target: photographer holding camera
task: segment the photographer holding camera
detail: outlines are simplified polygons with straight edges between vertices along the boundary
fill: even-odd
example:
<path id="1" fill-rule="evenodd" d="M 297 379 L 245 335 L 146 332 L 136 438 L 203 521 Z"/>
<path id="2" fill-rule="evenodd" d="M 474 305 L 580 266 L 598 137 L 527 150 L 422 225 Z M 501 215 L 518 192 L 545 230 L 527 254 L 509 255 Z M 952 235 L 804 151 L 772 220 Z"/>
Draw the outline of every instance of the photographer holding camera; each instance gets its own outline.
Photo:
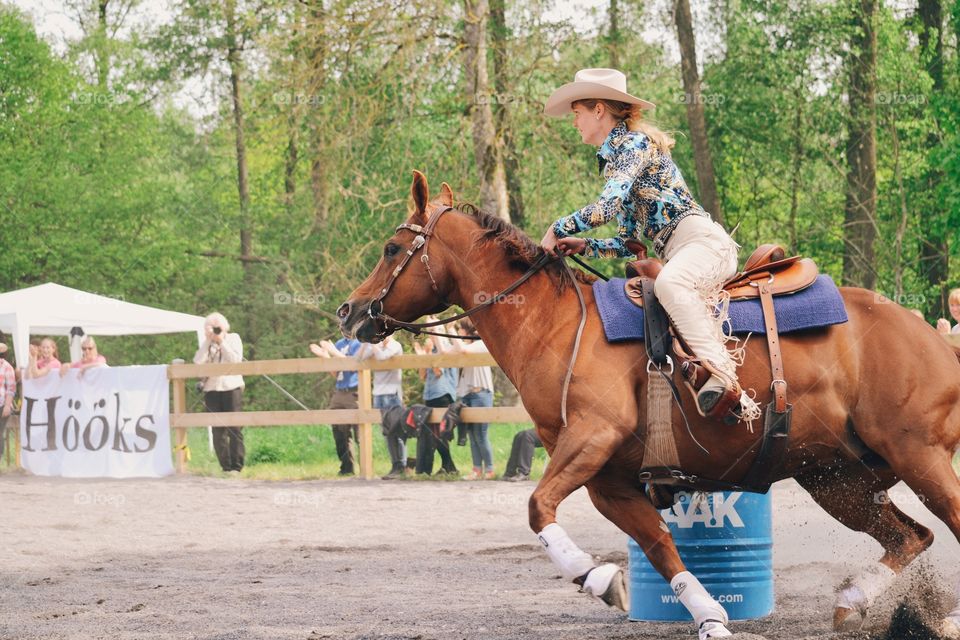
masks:
<path id="1" fill-rule="evenodd" d="M 206 338 L 194 356 L 194 364 L 213 363 L 239 363 L 243 359 L 241 338 L 235 333 L 230 333 L 230 324 L 221 313 L 213 313 L 206 317 L 204 326 Z M 233 412 L 242 410 L 242 393 L 244 386 L 243 376 L 238 375 L 209 376 L 201 381 L 205 407 L 208 412 Z M 241 427 L 221 426 L 214 426 L 212 431 L 214 448 L 221 467 L 226 472 L 239 472 L 243 469 L 245 452 Z"/>

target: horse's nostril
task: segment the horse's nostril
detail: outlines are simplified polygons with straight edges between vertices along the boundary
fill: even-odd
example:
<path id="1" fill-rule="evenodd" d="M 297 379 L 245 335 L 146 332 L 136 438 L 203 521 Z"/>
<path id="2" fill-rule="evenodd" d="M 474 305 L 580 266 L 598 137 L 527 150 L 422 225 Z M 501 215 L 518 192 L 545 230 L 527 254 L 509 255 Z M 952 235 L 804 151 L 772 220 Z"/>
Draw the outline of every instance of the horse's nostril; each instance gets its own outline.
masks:
<path id="1" fill-rule="evenodd" d="M 351 310 L 351 306 L 349 302 L 345 302 L 338 308 L 336 313 L 338 318 L 342 320 L 346 319 L 349 315 Z"/>

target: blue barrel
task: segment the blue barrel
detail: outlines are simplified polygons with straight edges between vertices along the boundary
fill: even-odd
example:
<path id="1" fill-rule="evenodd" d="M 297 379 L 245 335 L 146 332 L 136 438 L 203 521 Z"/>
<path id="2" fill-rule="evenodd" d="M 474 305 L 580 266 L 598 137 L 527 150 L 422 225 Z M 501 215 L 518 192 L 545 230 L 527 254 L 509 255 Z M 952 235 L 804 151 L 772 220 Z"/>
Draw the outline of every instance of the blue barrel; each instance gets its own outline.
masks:
<path id="1" fill-rule="evenodd" d="M 660 511 L 669 527 L 686 568 L 697 577 L 711 595 L 724 606 L 731 620 L 755 619 L 771 614 L 774 606 L 772 559 L 772 526 L 770 493 L 764 495 L 744 492 L 714 492 L 706 495 L 706 499 L 696 500 L 685 494 L 673 508 Z M 630 619 L 645 621 L 688 621 L 692 618 L 661 575 L 654 569 L 637 543 L 630 538 L 628 542 Z"/>

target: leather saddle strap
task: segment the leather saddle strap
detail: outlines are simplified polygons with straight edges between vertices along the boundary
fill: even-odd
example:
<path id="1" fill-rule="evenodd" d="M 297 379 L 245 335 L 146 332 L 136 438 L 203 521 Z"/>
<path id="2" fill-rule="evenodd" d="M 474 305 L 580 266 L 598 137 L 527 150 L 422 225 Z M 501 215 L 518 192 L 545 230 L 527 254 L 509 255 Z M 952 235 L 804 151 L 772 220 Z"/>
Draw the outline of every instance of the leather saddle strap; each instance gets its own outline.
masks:
<path id="1" fill-rule="evenodd" d="M 787 386 L 784 375 L 784 370 L 779 338 L 778 329 L 770 283 L 765 280 L 759 286 L 760 297 L 766 328 L 766 334 L 771 366 L 772 378 L 771 387 L 774 393 L 775 410 L 779 413 L 787 411 L 787 400 L 786 396 Z"/>
<path id="2" fill-rule="evenodd" d="M 765 494 L 775 479 L 780 468 L 787 448 L 791 428 L 792 412 L 788 411 L 777 413 L 773 403 L 767 405 L 763 436 L 759 442 L 757 455 L 741 482 L 749 490 Z"/>
<path id="3" fill-rule="evenodd" d="M 663 366 L 669 361 L 669 354 L 672 349 L 672 339 L 669 322 L 665 309 L 657 299 L 654 292 L 654 279 L 643 277 L 641 281 L 641 288 L 643 300 L 644 320 L 644 336 L 647 355 L 656 366 Z"/>
<path id="4" fill-rule="evenodd" d="M 673 374 L 673 364 L 669 355 L 672 348 L 672 337 L 670 333 L 669 320 L 665 310 L 655 296 L 653 278 L 642 277 L 640 281 L 644 313 L 644 325 L 645 346 L 649 360 L 648 367 L 646 418 L 646 436 L 644 444 L 644 454 L 641 467 L 656 466 L 679 466 L 678 452 L 672 426 L 673 401 L 672 380 L 662 373 L 662 368 L 669 363 L 670 376 Z M 659 371 L 654 371 L 650 364 L 654 365 Z"/>

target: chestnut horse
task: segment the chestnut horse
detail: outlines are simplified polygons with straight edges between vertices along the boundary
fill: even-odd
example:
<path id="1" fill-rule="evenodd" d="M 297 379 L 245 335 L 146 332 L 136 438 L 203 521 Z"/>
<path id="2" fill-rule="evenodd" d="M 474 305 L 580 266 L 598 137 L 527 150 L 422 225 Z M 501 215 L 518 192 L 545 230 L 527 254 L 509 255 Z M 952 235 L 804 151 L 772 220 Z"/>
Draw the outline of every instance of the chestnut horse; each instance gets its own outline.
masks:
<path id="1" fill-rule="evenodd" d="M 794 477 L 829 514 L 848 527 L 874 537 L 885 550 L 878 564 L 845 584 L 834 612 L 835 627 L 860 623 L 872 601 L 932 542 L 933 534 L 886 499 L 886 491 L 901 479 L 925 500 L 926 505 L 960 540 L 960 484 L 951 462 L 960 441 L 960 366 L 957 353 L 931 327 L 898 305 L 862 288 L 841 288 L 849 319 L 847 323 L 782 336 L 782 352 L 794 407 L 791 440 L 777 479 Z M 623 576 L 617 567 L 595 566 L 556 523 L 557 505 L 583 485 L 597 510 L 635 540 L 694 616 L 701 638 L 726 637 L 726 614 L 685 568 L 663 520 L 646 495 L 637 474 L 644 454 L 647 359 L 642 342 L 607 343 L 588 277 L 579 272 L 572 278 L 559 261 L 552 261 L 501 302 L 478 311 L 472 318 L 487 348 L 517 389 L 551 459 L 529 502 L 529 524 L 565 577 L 612 605 L 624 607 Z M 412 189 L 414 212 L 386 243 L 377 267 L 338 310 L 342 333 L 371 343 L 397 328 L 376 312 L 407 322 L 455 305 L 467 309 L 509 286 L 543 255 L 543 250 L 510 223 L 484 213 L 453 208 L 453 194 L 445 182 L 438 197 L 430 201 L 426 177 L 415 171 Z M 728 426 L 687 412 L 696 436 L 710 455 L 691 443 L 675 406 L 673 422 L 682 469 L 702 477 L 740 480 L 752 463 L 757 436 L 742 425 Z M 756 389 L 759 404 L 771 402 L 769 360 L 765 341 L 750 339 L 739 375 L 744 388 Z M 581 316 L 577 287 L 586 303 L 585 325 L 566 400 L 567 425 L 561 419 L 562 390 Z M 945 630 L 960 624 L 960 607 L 943 621 Z M 423 229 L 436 216 L 423 247 Z"/>

